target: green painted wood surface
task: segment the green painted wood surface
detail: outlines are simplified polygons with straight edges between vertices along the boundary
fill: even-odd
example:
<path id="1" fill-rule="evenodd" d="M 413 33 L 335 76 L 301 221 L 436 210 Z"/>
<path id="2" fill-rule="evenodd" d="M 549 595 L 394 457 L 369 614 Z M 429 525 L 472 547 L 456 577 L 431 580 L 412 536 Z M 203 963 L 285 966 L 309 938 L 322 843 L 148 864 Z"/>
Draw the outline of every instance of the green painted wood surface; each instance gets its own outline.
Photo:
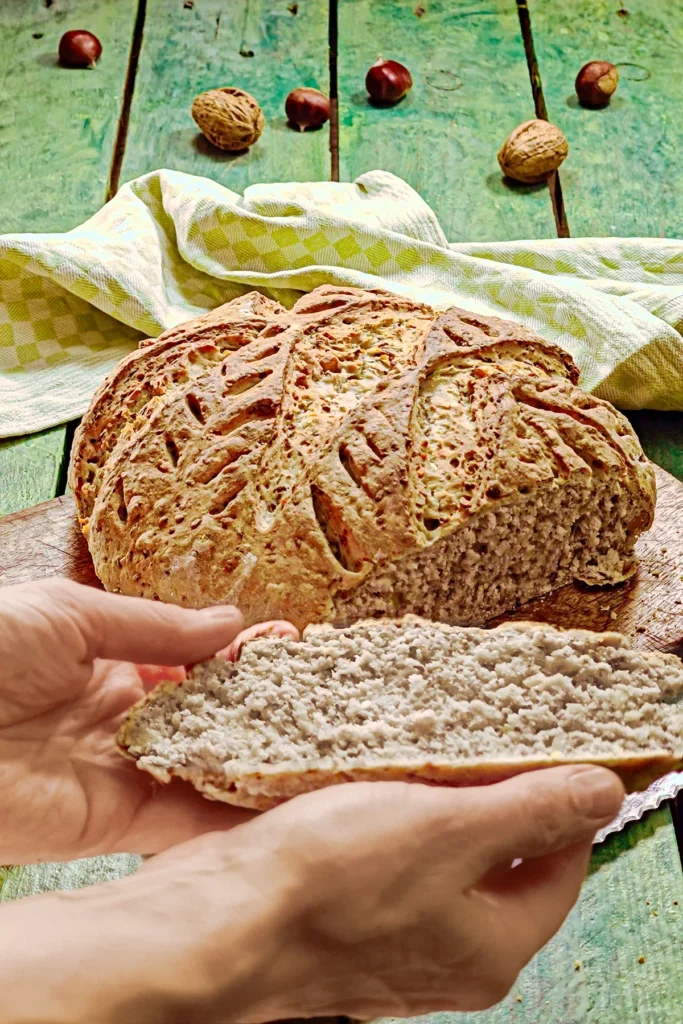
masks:
<path id="1" fill-rule="evenodd" d="M 239 193 L 251 183 L 276 181 L 329 179 L 329 127 L 303 133 L 288 128 L 284 112 L 284 101 L 290 90 L 300 85 L 313 86 L 327 92 L 328 74 L 327 47 L 327 3 L 321 0 L 235 0 L 194 0 L 193 6 L 186 8 L 180 0 L 149 0 L 121 178 L 122 182 L 162 166 L 211 177 Z M 232 84 L 251 93 L 263 109 L 267 124 L 260 140 L 244 154 L 228 154 L 215 149 L 199 133 L 190 113 L 194 97 L 203 90 Z"/>
<path id="2" fill-rule="evenodd" d="M 66 455 L 65 451 L 66 427 L 59 427 L 29 437 L 0 442 L 0 516 L 34 505 L 55 495 Z"/>
<path id="3" fill-rule="evenodd" d="M 3 172 L 0 193 L 0 233 L 67 230 L 89 217 L 102 205 L 106 191 L 121 102 L 137 0 L 59 0 L 48 6 L 43 0 L 0 0 L 0 166 Z M 104 50 L 95 70 L 64 69 L 57 64 L 57 46 L 62 33 L 71 28 L 86 28 L 98 35 Z"/>
<path id="4" fill-rule="evenodd" d="M 659 412 L 644 410 L 626 414 L 637 434 L 644 450 L 651 460 L 679 479 L 683 481 L 683 414 L 675 412 Z"/>
<path id="5" fill-rule="evenodd" d="M 683 236 L 683 163 L 680 156 L 680 111 L 683 100 L 683 5 L 665 0 L 624 0 L 623 4 L 609 0 L 529 0 L 534 40 L 549 118 L 560 126 L 569 140 L 570 154 L 560 171 L 571 235 Z M 610 105 L 602 110 L 587 110 L 578 105 L 574 92 L 574 79 L 582 64 L 594 59 L 607 60 L 619 65 L 620 83 Z"/>
<path id="6" fill-rule="evenodd" d="M 88 858 L 68 863 L 43 864 L 39 867 L 29 866 L 10 866 L 0 867 L 0 902 L 11 900 L 55 890 L 68 890 L 111 881 L 133 872 L 141 862 L 141 858 L 132 855 L 120 854 L 107 857 Z"/>
<path id="7" fill-rule="evenodd" d="M 117 0 L 116 5 L 103 0 L 62 0 L 49 6 L 42 0 L 0 0 L 0 232 L 59 231 L 74 227 L 96 211 L 105 199 L 137 0 Z M 25 440 L 0 441 L 0 514 L 6 514 L 54 496 L 64 456 L 65 428 L 59 427 Z M 69 70 L 57 65 L 57 45 L 62 32 L 75 27 L 89 28 L 103 43 L 103 56 L 93 71 Z"/>
<path id="8" fill-rule="evenodd" d="M 339 43 L 338 47 L 340 175 L 346 181 L 375 168 L 387 169 L 408 181 L 434 209 L 448 238 L 453 241 L 547 237 L 555 235 L 555 223 L 546 185 L 524 186 L 504 183 L 496 158 L 497 150 L 517 124 L 534 117 L 534 108 L 514 0 L 428 0 L 420 5 L 414 0 L 339 0 Z M 369 105 L 364 85 L 366 71 L 379 55 L 405 63 L 415 82 L 407 97 L 393 108 L 379 109 Z"/>
<path id="9" fill-rule="evenodd" d="M 580 900 L 560 932 L 528 966 L 507 999 L 492 1010 L 471 1014 L 433 1014 L 419 1019 L 425 1024 L 680 1024 L 683 1014 L 683 878 L 676 848 L 670 840 L 670 816 L 662 809 L 635 823 L 597 849 Z"/>

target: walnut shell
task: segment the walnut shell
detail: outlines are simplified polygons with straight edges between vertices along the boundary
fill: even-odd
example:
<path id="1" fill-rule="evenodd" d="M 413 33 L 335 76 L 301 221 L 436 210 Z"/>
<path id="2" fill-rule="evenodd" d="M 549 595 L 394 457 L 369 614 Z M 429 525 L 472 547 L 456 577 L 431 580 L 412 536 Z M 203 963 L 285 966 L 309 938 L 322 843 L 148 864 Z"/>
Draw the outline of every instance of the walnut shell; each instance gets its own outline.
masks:
<path id="1" fill-rule="evenodd" d="M 505 141 L 498 154 L 498 161 L 502 171 L 506 176 L 525 183 L 534 183 L 543 181 L 560 166 L 568 154 L 568 143 L 563 133 L 554 125 L 544 120 L 530 120 L 518 126 Z"/>
<path id="2" fill-rule="evenodd" d="M 265 122 L 263 112 L 254 98 L 246 92 L 235 87 L 222 87 L 205 92 L 196 97 L 192 106 L 192 116 L 204 136 L 216 147 L 223 150 L 238 152 L 248 149 L 261 135 Z"/>

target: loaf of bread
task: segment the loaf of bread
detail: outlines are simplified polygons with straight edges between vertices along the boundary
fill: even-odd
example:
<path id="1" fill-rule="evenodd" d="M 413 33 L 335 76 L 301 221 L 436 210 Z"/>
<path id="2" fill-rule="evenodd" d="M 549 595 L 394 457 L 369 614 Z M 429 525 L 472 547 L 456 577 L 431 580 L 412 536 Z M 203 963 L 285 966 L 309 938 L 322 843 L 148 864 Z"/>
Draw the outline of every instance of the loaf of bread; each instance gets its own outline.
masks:
<path id="1" fill-rule="evenodd" d="M 454 627 L 409 617 L 401 621 L 364 621 L 339 631 L 329 627 L 312 633 L 301 642 L 264 638 L 245 645 L 236 664 L 215 660 L 195 667 L 184 683 L 163 684 L 130 712 L 118 735 L 121 750 L 163 783 L 178 775 L 209 798 L 263 810 L 302 792 L 345 781 L 399 779 L 457 786 L 483 784 L 539 767 L 585 761 L 614 768 L 630 790 L 644 788 L 652 779 L 683 765 L 683 668 L 676 656 L 636 652 L 624 636 L 517 623 L 490 630 Z"/>
<path id="2" fill-rule="evenodd" d="M 302 627 L 314 621 L 348 624 L 360 618 L 417 614 L 455 624 L 478 624 L 570 581 L 599 584 L 620 582 L 635 571 L 634 543 L 651 524 L 655 497 L 654 475 L 627 420 L 611 405 L 577 388 L 578 372 L 568 354 L 519 325 L 454 309 L 439 315 L 426 306 L 390 294 L 325 286 L 300 299 L 290 312 L 255 292 L 172 330 L 127 357 L 98 391 L 77 433 L 69 478 L 97 572 L 107 589 L 197 607 L 222 602 L 238 603 L 248 623 L 283 617 Z"/>

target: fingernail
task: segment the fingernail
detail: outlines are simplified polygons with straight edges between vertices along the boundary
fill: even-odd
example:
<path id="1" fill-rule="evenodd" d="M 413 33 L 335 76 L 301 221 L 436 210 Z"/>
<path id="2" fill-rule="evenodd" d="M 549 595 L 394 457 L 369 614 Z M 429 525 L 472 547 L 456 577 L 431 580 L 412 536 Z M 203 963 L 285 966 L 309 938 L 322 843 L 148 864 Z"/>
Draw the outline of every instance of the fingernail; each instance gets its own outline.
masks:
<path id="1" fill-rule="evenodd" d="M 577 770 L 570 778 L 570 783 L 576 810 L 585 816 L 591 818 L 603 818 L 607 816 L 616 814 L 623 798 L 623 790 L 616 776 L 606 769 L 595 767 Z"/>
<path id="2" fill-rule="evenodd" d="M 213 618 L 217 620 L 237 619 L 241 619 L 241 614 L 236 606 L 230 606 L 219 605 L 212 606 L 202 609 L 202 614 L 207 617 Z"/>

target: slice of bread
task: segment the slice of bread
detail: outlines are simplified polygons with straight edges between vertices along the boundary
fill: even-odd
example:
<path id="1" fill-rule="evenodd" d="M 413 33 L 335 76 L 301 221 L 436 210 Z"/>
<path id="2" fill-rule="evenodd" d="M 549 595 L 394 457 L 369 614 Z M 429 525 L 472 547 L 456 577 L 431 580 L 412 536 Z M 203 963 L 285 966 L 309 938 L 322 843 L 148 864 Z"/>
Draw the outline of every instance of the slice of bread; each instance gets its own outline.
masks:
<path id="1" fill-rule="evenodd" d="M 183 684 L 162 684 L 130 712 L 117 737 L 121 750 L 163 783 L 175 776 L 188 780 L 208 798 L 263 810 L 303 792 L 344 781 L 398 779 L 458 786 L 488 783 L 543 766 L 584 762 L 606 765 L 619 773 L 629 791 L 645 788 L 654 778 L 683 765 L 683 665 L 675 656 L 635 651 L 621 634 L 558 629 L 544 624 L 510 623 L 492 630 L 455 627 L 406 616 L 402 621 L 363 621 L 345 629 L 312 629 L 301 640 L 260 639 L 245 645 L 237 664 L 214 660 L 197 666 Z"/>

